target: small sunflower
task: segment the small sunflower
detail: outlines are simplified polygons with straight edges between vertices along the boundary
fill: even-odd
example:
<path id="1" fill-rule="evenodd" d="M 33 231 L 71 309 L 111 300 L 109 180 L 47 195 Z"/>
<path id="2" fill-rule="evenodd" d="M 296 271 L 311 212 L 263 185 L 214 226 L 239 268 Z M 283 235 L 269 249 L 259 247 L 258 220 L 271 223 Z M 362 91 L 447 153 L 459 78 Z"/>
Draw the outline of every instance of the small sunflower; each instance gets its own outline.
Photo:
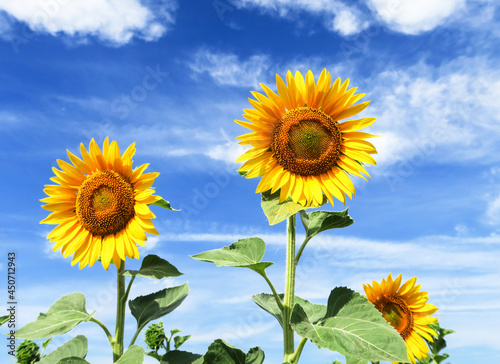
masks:
<path id="1" fill-rule="evenodd" d="M 401 286 L 402 277 L 401 273 L 394 281 L 390 273 L 386 281 L 384 278 L 380 284 L 375 281 L 370 285 L 363 285 L 367 298 L 382 314 L 386 321 L 394 327 L 405 341 L 407 348 L 407 354 L 410 361 L 415 364 L 415 358 L 420 359 L 427 357 L 428 353 L 428 348 L 423 338 L 431 342 L 433 341 L 433 336 L 437 336 L 436 332 L 427 325 L 429 325 L 437 322 L 437 318 L 429 316 L 438 310 L 436 306 L 426 303 L 428 299 L 427 292 L 420 292 L 420 285 L 415 286 L 416 281 L 416 277 L 412 278 Z"/>
<path id="2" fill-rule="evenodd" d="M 112 260 L 118 269 L 125 258 L 140 258 L 136 243 L 142 246 L 147 239 L 145 233 L 158 234 L 151 220 L 156 217 L 150 210 L 148 205 L 162 199 L 152 194 L 156 191 L 151 188 L 158 173 L 144 173 L 149 164 L 145 164 L 133 169 L 132 158 L 135 153 L 135 143 L 131 144 L 121 156 L 117 141 L 110 142 L 107 137 L 104 141 L 102 151 L 94 140 L 90 140 L 89 153 L 82 143 L 80 147 L 83 160 L 67 151 L 71 164 L 62 160 L 56 160 L 61 170 L 53 167 L 55 177 L 49 178 L 57 185 L 45 185 L 44 191 L 49 197 L 42 199 L 44 209 L 53 212 L 40 223 L 57 225 L 48 236 L 51 242 L 56 242 L 53 251 L 60 249 L 65 258 L 73 253 L 72 266 L 78 262 L 80 270 L 87 265 L 92 266 L 100 256 L 103 267 L 107 270 Z"/>
<path id="3" fill-rule="evenodd" d="M 246 177 L 251 178 L 263 176 L 255 192 L 260 193 L 269 190 L 273 193 L 280 188 L 280 203 L 290 197 L 296 203 L 310 207 L 320 206 L 323 202 L 324 194 L 333 206 L 333 196 L 345 204 L 345 193 L 351 198 L 355 190 L 349 175 L 355 175 L 366 179 L 363 175 L 370 176 L 362 164 L 377 164 L 370 154 L 377 154 L 376 147 L 364 140 L 375 136 L 357 131 L 373 124 L 375 118 L 365 118 L 339 122 L 357 114 L 367 107 L 370 101 L 355 104 L 366 94 L 355 94 L 356 87 L 348 90 L 349 78 L 342 83 L 339 77 L 332 85 L 330 73 L 323 69 L 316 84 L 312 71 L 308 71 L 305 80 L 298 70 L 294 76 L 288 70 L 285 83 L 280 76 L 276 75 L 278 95 L 264 84 L 260 84 L 266 95 L 251 91 L 256 100 L 248 99 L 254 109 L 244 109 L 246 121 L 234 120 L 253 132 L 239 136 L 240 144 L 253 146 L 238 158 L 236 162 L 247 161 L 240 167 L 239 172 L 247 172 Z"/>

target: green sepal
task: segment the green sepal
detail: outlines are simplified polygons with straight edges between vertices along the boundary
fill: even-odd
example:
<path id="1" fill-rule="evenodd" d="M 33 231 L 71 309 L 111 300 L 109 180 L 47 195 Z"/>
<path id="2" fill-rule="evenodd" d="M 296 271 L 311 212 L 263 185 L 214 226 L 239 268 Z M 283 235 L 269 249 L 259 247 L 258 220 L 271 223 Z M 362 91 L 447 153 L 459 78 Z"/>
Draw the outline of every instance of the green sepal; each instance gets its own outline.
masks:
<path id="1" fill-rule="evenodd" d="M 251 269 L 262 275 L 265 269 L 273 264 L 272 262 L 261 262 L 265 252 L 265 242 L 256 236 L 251 238 L 241 239 L 234 243 L 225 247 L 204 252 L 191 256 L 193 258 L 197 260 L 214 263 L 218 266 L 242 267 Z"/>
<path id="2" fill-rule="evenodd" d="M 86 312 L 85 305 L 85 296 L 81 293 L 73 293 L 62 297 L 53 304 L 46 313 L 41 313 L 36 320 L 17 330 L 16 337 L 26 339 L 40 339 L 63 334 L 69 331 L 80 323 L 89 321 L 92 316 Z"/>
<path id="3" fill-rule="evenodd" d="M 253 301 L 260 307 L 264 310 L 269 313 L 276 318 L 280 325 L 283 326 L 283 322 L 282 313 L 278 306 L 274 297 L 272 294 L 262 293 L 251 296 Z M 314 324 L 323 319 L 325 315 L 327 310 L 327 306 L 322 305 L 314 304 L 297 296 L 294 296 L 294 303 L 299 305 L 303 308 L 310 320 Z M 283 301 L 284 297 L 284 294 L 279 294 L 280 299 Z"/>
<path id="4" fill-rule="evenodd" d="M 348 209 L 339 212 L 335 211 L 316 211 L 309 213 L 303 210 L 299 212 L 300 217 L 306 233 L 306 239 L 309 239 L 323 231 L 336 228 L 343 228 L 351 225 L 355 222 L 348 213 Z"/>
<path id="5" fill-rule="evenodd" d="M 295 305 L 291 317 L 292 328 L 302 337 L 309 339 L 319 347 L 329 349 L 351 357 L 371 361 L 381 360 L 395 362 L 408 362 L 407 349 L 404 341 L 396 330 L 386 322 L 379 311 L 363 296 L 345 287 L 337 287 L 332 291 L 328 300 L 327 312 L 323 320 L 314 324 L 300 305 Z"/>
<path id="6" fill-rule="evenodd" d="M 180 210 L 172 208 L 169 202 L 163 199 L 161 199 L 149 205 L 153 205 L 165 208 L 166 209 L 173 211 L 180 211 Z"/>
<path id="7" fill-rule="evenodd" d="M 161 258 L 156 255 L 148 255 L 143 259 L 140 270 L 127 270 L 123 272 L 123 276 L 124 275 L 153 278 L 154 279 L 159 279 L 172 277 L 176 277 L 181 275 L 184 273 L 179 272 L 176 267 L 171 264 L 167 261 Z"/>
<path id="8" fill-rule="evenodd" d="M 68 358 L 74 358 L 76 357 L 84 359 L 87 354 L 88 348 L 88 341 L 86 337 L 82 335 L 78 335 L 53 351 L 49 354 L 43 357 L 38 363 L 41 364 L 56 364 L 63 359 Z"/>
<path id="9" fill-rule="evenodd" d="M 246 354 L 241 350 L 227 343 L 220 339 L 216 339 L 209 347 L 207 352 L 204 356 L 204 364 L 262 364 L 265 357 L 264 352 L 258 347 L 250 349 L 250 351 Z"/>
<path id="10" fill-rule="evenodd" d="M 279 223 L 285 220 L 299 211 L 300 211 L 306 208 L 294 202 L 288 197 L 283 203 L 279 203 L 280 189 L 271 195 L 270 190 L 261 194 L 261 206 L 264 213 L 268 219 L 270 225 L 274 225 Z"/>
<path id="11" fill-rule="evenodd" d="M 139 332 L 151 321 L 168 314 L 180 305 L 187 296 L 189 292 L 189 288 L 187 283 L 183 284 L 184 285 L 164 289 L 160 291 L 145 296 L 141 296 L 129 301 L 129 307 L 133 316 L 137 319 L 137 327 Z"/>
<path id="12" fill-rule="evenodd" d="M 144 358 L 146 354 L 144 348 L 138 345 L 131 345 L 126 351 L 115 363 L 116 364 L 141 364 L 144 362 Z"/>
<path id="13" fill-rule="evenodd" d="M 240 171 L 238 170 L 239 175 L 245 177 L 248 173 L 248 171 Z"/>
<path id="14" fill-rule="evenodd" d="M 202 355 L 192 353 L 184 351 L 174 350 L 165 354 L 161 359 L 160 364 L 204 364 L 204 359 Z"/>
<path id="15" fill-rule="evenodd" d="M 174 349 L 176 350 L 185 342 L 192 336 L 190 335 L 187 335 L 183 336 L 175 336 L 174 339 Z"/>
<path id="16" fill-rule="evenodd" d="M 428 325 L 437 333 L 437 335 L 432 342 L 424 338 L 430 349 L 430 354 L 425 358 L 418 360 L 419 364 L 440 364 L 450 356 L 446 353 L 439 353 L 446 348 L 447 344 L 444 336 L 454 333 L 454 331 L 440 327 L 439 323 L 438 323 Z"/>

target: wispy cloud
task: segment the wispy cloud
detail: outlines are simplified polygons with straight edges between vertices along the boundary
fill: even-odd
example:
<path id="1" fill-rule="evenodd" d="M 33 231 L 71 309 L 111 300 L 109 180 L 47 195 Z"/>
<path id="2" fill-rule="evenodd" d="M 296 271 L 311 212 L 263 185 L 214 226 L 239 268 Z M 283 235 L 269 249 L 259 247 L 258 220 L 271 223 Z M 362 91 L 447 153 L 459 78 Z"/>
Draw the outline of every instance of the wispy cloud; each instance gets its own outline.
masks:
<path id="1" fill-rule="evenodd" d="M 500 73 L 488 58 L 468 58 L 464 57 L 437 67 L 421 62 L 406 69 L 387 69 L 372 79 L 367 87 L 371 92 L 373 103 L 370 111 L 377 117 L 376 132 L 384 137 L 373 140 L 379 151 L 378 162 L 385 167 L 403 160 L 428 161 L 460 164 L 472 161 L 483 163 L 490 163 L 498 160 L 497 150 L 500 133 L 500 107 L 496 101 L 500 95 Z"/>
<path id="2" fill-rule="evenodd" d="M 366 19 L 366 17 L 360 10 L 353 6 L 348 5 L 344 2 L 333 0 L 316 0 L 312 1 L 308 0 L 232 0 L 237 8 L 258 8 L 275 15 L 295 21 L 297 20 L 297 14 L 301 12 L 307 12 L 319 17 L 323 20 L 324 26 L 329 30 L 337 32 L 343 36 L 347 36 L 359 33 L 368 27 L 369 23 Z"/>
<path id="3" fill-rule="evenodd" d="M 10 22 L 14 19 L 27 25 L 31 29 L 28 34 L 37 33 L 47 33 L 53 35 L 64 34 L 82 40 L 89 36 L 94 36 L 101 40 L 118 45 L 127 44 L 134 36 L 149 41 L 155 40 L 162 36 L 175 21 L 174 14 L 177 7 L 175 0 L 148 1 L 130 0 L 121 1 L 117 0 L 94 0 L 74 2 L 63 0 L 47 2 L 32 0 L 12 1 L 6 0 L 0 0 L 0 10 L 11 17 Z M 12 27 L 1 26 L 0 30 L 6 38 L 10 37 L 8 33 L 12 31 Z"/>
<path id="4" fill-rule="evenodd" d="M 196 73 L 203 73 L 205 72 L 219 84 L 224 85 L 244 87 L 258 87 L 259 83 L 264 79 L 263 75 L 267 73 L 270 61 L 268 55 L 254 55 L 246 60 L 240 60 L 235 54 L 216 52 L 211 51 L 207 49 L 201 49 L 194 55 L 193 60 L 189 63 L 189 67 Z"/>

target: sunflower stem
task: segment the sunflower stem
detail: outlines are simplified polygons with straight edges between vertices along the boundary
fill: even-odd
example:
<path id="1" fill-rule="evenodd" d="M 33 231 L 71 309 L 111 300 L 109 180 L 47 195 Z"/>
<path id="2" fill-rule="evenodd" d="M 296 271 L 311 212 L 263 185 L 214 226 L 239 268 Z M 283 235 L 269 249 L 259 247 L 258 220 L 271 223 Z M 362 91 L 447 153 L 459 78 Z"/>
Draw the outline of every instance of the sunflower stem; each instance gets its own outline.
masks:
<path id="1" fill-rule="evenodd" d="M 117 271 L 117 307 L 116 324 L 116 328 L 113 349 L 113 362 L 115 362 L 122 356 L 124 348 L 123 342 L 124 342 L 125 309 L 126 300 L 125 285 L 125 277 L 122 273 L 124 272 L 125 268 L 125 261 L 121 261 L 120 267 Z"/>
<path id="2" fill-rule="evenodd" d="M 307 238 L 306 238 L 300 247 L 299 250 L 296 255 L 295 260 L 295 266 L 297 266 L 301 256 L 308 242 L 310 241 L 311 237 Z"/>
<path id="3" fill-rule="evenodd" d="M 290 325 L 291 313 L 293 308 L 294 298 L 295 276 L 295 246 L 296 224 L 296 215 L 294 214 L 287 219 L 287 239 L 286 262 L 286 275 L 284 299 L 282 312 L 283 316 L 284 349 L 284 362 L 291 362 L 294 352 L 294 332 Z"/>
<path id="4" fill-rule="evenodd" d="M 272 292 L 276 302 L 281 312 L 283 311 L 283 303 L 276 290 L 274 286 L 268 277 L 265 271 L 262 271 L 262 274 L 260 271 L 259 273 L 266 281 L 268 284 Z"/>
<path id="5" fill-rule="evenodd" d="M 106 335 L 110 344 L 113 346 L 114 340 L 111 334 L 108 329 L 102 322 L 97 319 L 93 317 L 90 320 L 90 322 L 93 322 L 97 324 L 102 328 Z"/>
<path id="6" fill-rule="evenodd" d="M 297 364 L 300 358 L 302 351 L 304 347 L 307 342 L 307 340 L 306 338 L 302 338 L 299 343 L 294 353 L 291 357 L 291 364 Z"/>

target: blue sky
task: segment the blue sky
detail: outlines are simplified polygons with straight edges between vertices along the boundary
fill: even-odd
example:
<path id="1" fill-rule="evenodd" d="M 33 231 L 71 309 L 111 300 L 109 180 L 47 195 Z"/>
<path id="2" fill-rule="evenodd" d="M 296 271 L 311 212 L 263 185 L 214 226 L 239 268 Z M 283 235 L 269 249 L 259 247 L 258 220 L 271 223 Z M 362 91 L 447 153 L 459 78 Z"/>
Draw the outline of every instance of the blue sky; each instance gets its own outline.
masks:
<path id="1" fill-rule="evenodd" d="M 114 274 L 96 266 L 79 271 L 52 249 L 45 237 L 52 227 L 38 224 L 46 215 L 39 202 L 57 159 L 66 159 L 66 148 L 76 154 L 93 136 L 100 144 L 107 135 L 123 148 L 136 141 L 135 165 L 151 162 L 150 170 L 161 172 L 155 183 L 158 193 L 182 211 L 177 213 L 154 209 L 159 237 L 152 237 L 140 255 L 158 254 L 178 267 L 186 275 L 160 282 L 138 280 L 131 297 L 188 281 L 192 291 L 184 303 L 165 320 L 166 328 L 178 328 L 193 336 L 183 348 L 201 354 L 213 340 L 220 337 L 243 349 L 261 345 L 269 363 L 281 362 L 280 326 L 250 300 L 252 294 L 269 291 L 264 281 L 250 271 L 219 267 L 190 259 L 189 255 L 224 246 L 244 237 L 261 236 L 268 244 L 265 260 L 277 262 L 268 272 L 277 287 L 283 287 L 284 224 L 269 226 L 261 210 L 259 196 L 254 193 L 259 179 L 245 180 L 237 175 L 234 161 L 244 150 L 234 138 L 247 131 L 233 122 L 250 106 L 247 100 L 260 81 L 275 89 L 275 74 L 285 75 L 287 70 L 320 73 L 324 67 L 335 77 L 347 78 L 373 101 L 361 116 L 378 117 L 372 132 L 382 136 L 373 141 L 379 151 L 370 182 L 353 177 L 358 195 L 347 204 L 356 223 L 347 229 L 325 233 L 311 241 L 298 270 L 297 295 L 317 303 L 325 303 L 331 289 L 342 284 L 362 292 L 362 284 L 402 273 L 405 280 L 415 276 L 440 310 L 437 314 L 443 326 L 458 332 L 448 337 L 452 363 L 500 362 L 498 331 L 500 324 L 500 107 L 500 26 L 500 6 L 494 0 L 360 0 L 351 2 L 334 0 L 125 0 L 68 1 L 0 0 L 0 112 L 2 177 L 1 250 L 0 270 L 6 272 L 7 251 L 17 252 L 19 324 L 32 321 L 62 295 L 77 291 L 86 293 L 89 311 L 97 310 L 96 317 L 112 326 L 114 321 Z M 111 352 L 99 327 L 87 323 L 74 331 L 90 337 L 89 363 L 109 363 Z M 330 362 L 339 356 L 307 344 L 301 363 Z M 56 340 L 51 349 L 68 340 L 67 336 Z M 130 315 L 126 325 L 131 333 L 134 321 Z M 139 267 L 139 261 L 127 261 L 127 267 Z M 338 202 L 334 210 L 345 208 Z"/>

